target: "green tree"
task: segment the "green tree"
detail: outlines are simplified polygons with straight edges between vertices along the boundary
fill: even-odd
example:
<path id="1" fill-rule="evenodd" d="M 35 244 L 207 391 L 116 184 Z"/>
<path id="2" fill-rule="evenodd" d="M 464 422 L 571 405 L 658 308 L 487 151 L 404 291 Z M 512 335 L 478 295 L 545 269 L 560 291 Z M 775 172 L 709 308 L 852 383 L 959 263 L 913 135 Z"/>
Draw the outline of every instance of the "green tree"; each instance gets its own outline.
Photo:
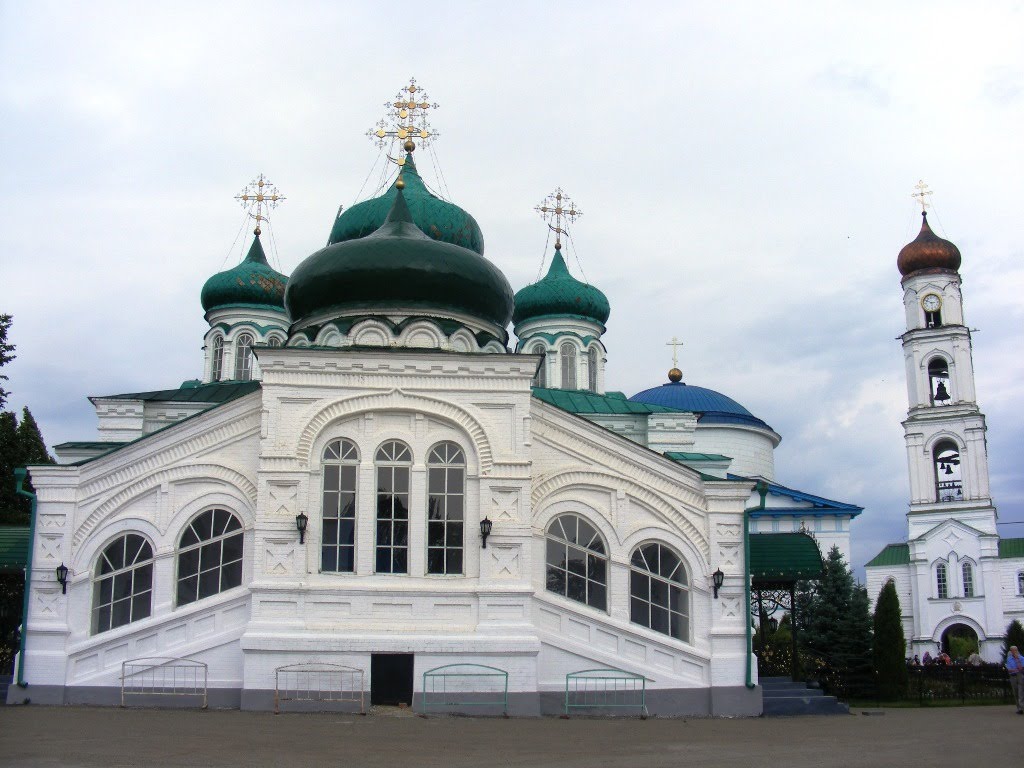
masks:
<path id="1" fill-rule="evenodd" d="M 1003 659 L 1005 659 L 1011 646 L 1015 646 L 1024 654 L 1024 627 L 1019 620 L 1015 619 L 1008 624 L 1005 635 L 1005 639 L 1001 650 Z"/>
<path id="2" fill-rule="evenodd" d="M 17 437 L 22 465 L 55 464 L 53 457 L 49 454 L 38 426 L 28 407 L 24 407 L 22 411 L 22 419 L 17 428 Z"/>
<path id="3" fill-rule="evenodd" d="M 12 322 L 12 316 L 8 314 L 0 314 L 0 368 L 15 359 L 14 351 L 16 346 L 7 342 L 7 337 L 8 331 Z M 2 382 L 8 381 L 8 376 L 0 373 L 0 409 L 4 408 L 9 392 L 2 386 Z"/>
<path id="4" fill-rule="evenodd" d="M 825 559 L 822 578 L 811 586 L 809 599 L 804 607 L 805 613 L 801 636 L 804 647 L 827 663 L 834 666 L 833 656 L 842 637 L 841 623 L 850 611 L 854 583 L 852 575 L 838 547 L 833 546 Z"/>
<path id="5" fill-rule="evenodd" d="M 21 453 L 17 433 L 17 420 L 13 412 L 1 411 L 0 416 L 0 524 L 24 524 L 27 520 L 27 511 L 24 499 L 16 495 L 13 471 L 17 467 L 22 466 L 20 459 Z"/>
<path id="6" fill-rule="evenodd" d="M 906 655 L 906 643 L 902 624 L 899 600 L 894 582 L 889 580 L 879 593 L 873 619 L 874 635 L 873 662 L 878 681 L 879 697 L 884 700 L 894 700 L 898 698 L 905 687 L 907 680 Z"/>
<path id="7" fill-rule="evenodd" d="M 835 647 L 834 660 L 839 670 L 843 688 L 848 696 L 868 696 L 873 690 L 873 670 L 872 666 L 873 632 L 870 601 L 864 586 L 856 585 L 851 590 L 848 613 L 840 620 L 840 635 Z"/>

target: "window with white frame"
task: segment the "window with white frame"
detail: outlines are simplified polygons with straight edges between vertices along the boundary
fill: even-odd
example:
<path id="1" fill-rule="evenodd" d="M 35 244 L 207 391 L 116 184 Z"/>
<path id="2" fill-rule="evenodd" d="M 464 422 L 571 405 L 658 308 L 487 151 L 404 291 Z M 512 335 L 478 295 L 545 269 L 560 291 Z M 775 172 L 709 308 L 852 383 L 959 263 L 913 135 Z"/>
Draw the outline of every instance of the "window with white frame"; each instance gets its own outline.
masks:
<path id="1" fill-rule="evenodd" d="M 254 338 L 252 334 L 244 333 L 238 336 L 235 343 L 235 379 L 241 381 L 246 381 L 251 379 L 252 373 L 252 347 L 254 343 Z"/>
<path id="2" fill-rule="evenodd" d="M 577 363 L 576 348 L 571 342 L 565 342 L 560 346 L 561 366 L 561 385 L 563 389 L 573 390 L 577 389 Z"/>
<path id="3" fill-rule="evenodd" d="M 936 567 L 936 575 L 937 597 L 941 599 L 944 599 L 948 597 L 948 587 L 947 568 L 944 563 L 939 563 Z"/>
<path id="4" fill-rule="evenodd" d="M 212 348 L 211 381 L 217 382 L 221 379 L 223 372 L 224 344 L 224 338 L 218 335 L 214 338 Z"/>
<path id="5" fill-rule="evenodd" d="M 1019 595 L 1024 595 L 1024 571 L 1020 571 L 1017 575 L 1017 590 Z"/>
<path id="6" fill-rule="evenodd" d="M 637 548 L 631 557 L 630 590 L 630 617 L 633 622 L 683 641 L 689 641 L 689 595 L 687 574 L 680 555 L 660 543 L 650 543 Z"/>
<path id="7" fill-rule="evenodd" d="M 375 569 L 377 573 L 403 574 L 408 572 L 409 486 L 412 455 L 408 446 L 398 441 L 388 441 L 378 449 L 375 459 L 377 491 Z"/>
<path id="8" fill-rule="evenodd" d="M 605 544 L 596 529 L 587 521 L 575 514 L 564 514 L 555 518 L 548 526 L 546 540 L 546 588 L 550 591 L 601 610 L 607 610 L 607 573 L 608 559 Z"/>
<path id="9" fill-rule="evenodd" d="M 190 522 L 180 538 L 177 559 L 177 584 L 176 605 L 182 606 L 241 585 L 244 534 L 241 523 L 237 517 L 225 509 L 216 508 L 205 511 Z"/>
<path id="10" fill-rule="evenodd" d="M 277 348 L 282 347 L 283 343 L 281 338 L 277 336 L 271 336 L 268 340 L 268 346 L 273 348 Z"/>
<path id="11" fill-rule="evenodd" d="M 972 563 L 966 561 L 963 562 L 961 567 L 963 591 L 964 597 L 974 597 L 974 587 L 973 568 Z"/>
<path id="12" fill-rule="evenodd" d="M 546 356 L 545 347 L 541 344 L 536 344 L 531 351 L 531 354 L 538 355 L 542 357 L 533 380 L 533 386 L 542 388 L 547 386 L 546 379 Z"/>
<path id="13" fill-rule="evenodd" d="M 151 612 L 153 580 L 153 550 L 149 542 L 139 534 L 130 533 L 121 536 L 106 546 L 100 554 L 94 573 L 92 623 L 93 635 L 149 617 Z"/>
<path id="14" fill-rule="evenodd" d="M 325 448 L 323 455 L 322 524 L 321 571 L 353 573 L 355 569 L 355 510 L 359 456 L 355 444 L 345 438 L 331 441 Z"/>
<path id="15" fill-rule="evenodd" d="M 461 574 L 463 570 L 466 463 L 464 453 L 458 445 L 452 442 L 443 442 L 434 447 L 429 454 L 427 463 L 428 483 L 427 528 L 427 572 L 431 574 Z"/>
<path id="16" fill-rule="evenodd" d="M 588 352 L 588 389 L 592 392 L 597 392 L 598 388 L 598 362 L 599 352 L 596 347 L 591 347 Z"/>

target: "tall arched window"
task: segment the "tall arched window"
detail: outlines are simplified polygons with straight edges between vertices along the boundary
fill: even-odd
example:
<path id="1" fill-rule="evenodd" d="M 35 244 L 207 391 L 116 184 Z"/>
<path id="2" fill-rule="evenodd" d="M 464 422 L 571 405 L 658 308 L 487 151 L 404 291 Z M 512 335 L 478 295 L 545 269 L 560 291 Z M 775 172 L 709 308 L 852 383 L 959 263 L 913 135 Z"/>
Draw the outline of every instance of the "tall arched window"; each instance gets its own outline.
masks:
<path id="1" fill-rule="evenodd" d="M 243 535 L 242 525 L 236 516 L 223 509 L 211 509 L 200 514 L 187 526 L 180 539 L 177 560 L 177 605 L 182 606 L 240 585 L 242 577 Z"/>
<path id="2" fill-rule="evenodd" d="M 684 641 L 689 641 L 689 596 L 687 575 L 681 558 L 665 545 L 653 543 L 636 548 L 631 558 L 630 600 L 630 614 L 633 622 Z"/>
<path id="3" fill-rule="evenodd" d="M 531 349 L 531 354 L 538 355 L 542 357 L 538 368 L 533 380 L 533 386 L 542 387 L 547 387 L 546 378 L 546 352 L 545 348 L 542 344 L 538 344 Z"/>
<path id="4" fill-rule="evenodd" d="M 598 388 L 598 374 L 599 352 L 596 347 L 591 347 L 588 351 L 588 387 L 590 391 L 597 392 Z"/>
<path id="5" fill-rule="evenodd" d="M 224 342 L 223 337 L 218 335 L 213 339 L 212 354 L 211 377 L 212 382 L 216 382 L 221 379 L 223 372 Z"/>
<path id="6" fill-rule="evenodd" d="M 377 489 L 376 544 L 375 549 L 376 573 L 408 573 L 409 480 L 412 457 L 409 447 L 399 441 L 388 441 L 379 448 L 375 457 Z"/>
<path id="7" fill-rule="evenodd" d="M 546 585 L 548 590 L 598 609 L 606 610 L 607 600 L 607 555 L 603 541 L 595 528 L 583 518 L 573 514 L 565 514 L 554 519 L 547 529 L 546 544 Z"/>
<path id="8" fill-rule="evenodd" d="M 974 596 L 974 587 L 973 568 L 972 563 L 966 561 L 962 563 L 961 570 L 962 574 L 963 594 L 965 598 L 972 597 Z"/>
<path id="9" fill-rule="evenodd" d="M 246 381 L 251 379 L 252 373 L 252 346 L 254 342 L 254 337 L 248 333 L 243 333 L 237 337 L 235 344 L 235 379 L 241 381 Z"/>
<path id="10" fill-rule="evenodd" d="M 947 568 L 944 563 L 939 563 L 936 567 L 937 598 L 943 599 L 948 597 L 948 587 Z"/>
<path id="11" fill-rule="evenodd" d="M 428 457 L 427 572 L 431 574 L 461 574 L 463 570 L 465 487 L 466 466 L 465 457 L 460 447 L 453 442 L 443 442 L 433 448 Z"/>
<path id="12" fill-rule="evenodd" d="M 562 389 L 574 390 L 577 389 L 577 367 L 576 348 L 571 342 L 564 342 L 560 348 Z"/>
<path id="13" fill-rule="evenodd" d="M 131 533 L 122 536 L 109 544 L 101 553 L 95 569 L 92 620 L 92 634 L 103 632 L 150 616 L 153 580 L 153 551 L 149 542 L 141 535 Z"/>
<path id="14" fill-rule="evenodd" d="M 947 362 L 941 358 L 934 358 L 929 362 L 928 371 L 931 405 L 945 405 L 951 402 L 950 381 Z"/>
<path id="15" fill-rule="evenodd" d="M 960 452 L 956 444 L 948 440 L 937 443 L 933 448 L 933 452 L 936 482 L 937 498 L 939 502 L 959 501 L 963 499 Z"/>
<path id="16" fill-rule="evenodd" d="M 354 573 L 355 567 L 354 561 L 355 505 L 359 457 L 355 444 L 345 438 L 329 442 L 323 453 L 322 534 L 321 571 Z"/>

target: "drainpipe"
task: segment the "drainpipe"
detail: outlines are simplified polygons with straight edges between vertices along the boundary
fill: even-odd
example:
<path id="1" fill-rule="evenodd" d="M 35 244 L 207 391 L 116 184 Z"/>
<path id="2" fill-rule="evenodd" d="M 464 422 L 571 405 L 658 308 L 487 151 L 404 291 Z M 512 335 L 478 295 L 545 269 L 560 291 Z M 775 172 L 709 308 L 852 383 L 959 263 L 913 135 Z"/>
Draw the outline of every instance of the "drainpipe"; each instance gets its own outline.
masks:
<path id="1" fill-rule="evenodd" d="M 16 684 L 21 688 L 27 688 L 28 684 L 25 680 L 25 673 L 27 624 L 30 600 L 30 589 L 36 520 L 36 494 L 28 491 L 23 488 L 28 473 L 26 468 L 15 468 L 14 473 L 16 488 L 16 494 L 31 499 L 30 528 L 25 570 L 23 597 L 23 608 Z"/>
<path id="2" fill-rule="evenodd" d="M 745 614 L 746 636 L 746 687 L 752 690 L 755 686 L 752 679 L 752 630 L 749 612 L 750 608 L 750 584 L 751 580 L 750 561 L 749 516 L 751 512 L 764 510 L 768 491 L 768 486 L 764 481 L 758 480 L 754 489 L 761 496 L 758 505 L 745 509 L 743 530 L 745 570 L 744 575 Z"/>

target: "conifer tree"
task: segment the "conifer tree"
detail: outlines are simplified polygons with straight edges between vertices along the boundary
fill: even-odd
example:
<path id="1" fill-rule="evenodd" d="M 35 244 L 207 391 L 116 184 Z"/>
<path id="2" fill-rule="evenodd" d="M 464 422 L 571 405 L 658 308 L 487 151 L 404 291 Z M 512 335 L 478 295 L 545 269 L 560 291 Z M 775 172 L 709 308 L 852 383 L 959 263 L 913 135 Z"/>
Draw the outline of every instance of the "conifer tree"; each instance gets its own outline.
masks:
<path id="1" fill-rule="evenodd" d="M 841 639 L 841 622 L 849 614 L 854 583 L 852 576 L 838 547 L 833 546 L 824 562 L 824 571 L 821 579 L 813 585 L 803 624 L 803 642 L 806 648 L 823 659 L 827 663 L 834 666 L 833 656 L 837 645 Z"/>
<path id="2" fill-rule="evenodd" d="M 12 322 L 12 316 L 8 314 L 0 314 L 0 368 L 16 358 L 13 353 L 16 346 L 7 342 L 7 334 Z M 9 392 L 1 385 L 9 378 L 5 375 L 0 373 L 0 409 L 4 408 Z"/>
<path id="3" fill-rule="evenodd" d="M 17 435 L 21 461 L 23 465 L 54 464 L 54 460 L 48 452 L 44 441 L 38 426 L 28 407 L 24 407 L 22 411 L 22 419 L 17 428 Z"/>
<path id="4" fill-rule="evenodd" d="M 846 695 L 853 696 L 868 696 L 873 690 L 872 658 L 873 634 L 869 600 L 866 589 L 862 586 L 856 584 L 851 591 L 849 609 L 839 626 L 840 634 L 835 650 L 834 657 Z"/>
<path id="5" fill-rule="evenodd" d="M 878 681 L 879 697 L 884 700 L 894 700 L 898 698 L 907 681 L 906 655 L 906 643 L 901 618 L 901 610 L 895 584 L 891 580 L 886 582 L 879 594 L 874 614 L 874 637 L 873 660 Z"/>
<path id="6" fill-rule="evenodd" d="M 1011 621 L 1006 630 L 1002 651 L 1003 661 L 1005 659 L 1011 646 L 1016 646 L 1021 653 L 1024 653 L 1024 627 L 1019 620 L 1015 620 Z"/>
<path id="7" fill-rule="evenodd" d="M 22 519 L 27 523 L 25 500 L 16 495 L 13 472 L 16 467 L 22 466 L 20 449 L 17 432 L 17 420 L 13 412 L 1 411 L 0 416 L 0 524 L 23 524 Z"/>

